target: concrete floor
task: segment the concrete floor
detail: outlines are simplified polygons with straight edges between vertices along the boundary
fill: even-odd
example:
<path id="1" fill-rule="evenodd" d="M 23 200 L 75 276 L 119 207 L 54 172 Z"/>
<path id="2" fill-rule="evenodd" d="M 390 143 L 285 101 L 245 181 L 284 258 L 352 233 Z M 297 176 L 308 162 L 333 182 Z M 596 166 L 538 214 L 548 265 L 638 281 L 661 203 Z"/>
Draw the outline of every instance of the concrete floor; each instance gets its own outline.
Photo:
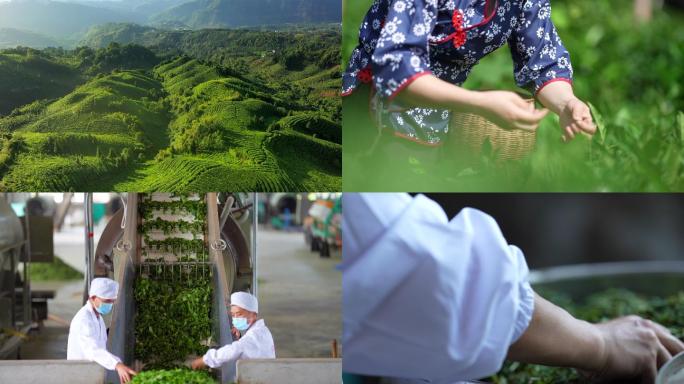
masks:
<path id="1" fill-rule="evenodd" d="M 32 283 L 33 288 L 39 290 L 55 290 L 55 299 L 48 301 L 48 313 L 50 318 L 44 321 L 43 326 L 37 331 L 32 331 L 28 341 L 22 343 L 19 353 L 22 359 L 66 359 L 68 331 L 68 324 L 81 306 L 83 286 L 83 280 L 68 282 L 36 282 Z"/>
<path id="2" fill-rule="evenodd" d="M 341 262 L 341 252 L 335 251 L 330 259 L 321 259 L 317 253 L 310 252 L 301 232 L 282 232 L 260 229 L 258 236 L 258 293 L 262 317 L 273 334 L 277 357 L 331 357 L 331 340 L 336 339 L 341 343 L 342 326 L 341 311 L 341 295 L 342 291 L 341 272 L 334 267 Z"/>
<path id="3" fill-rule="evenodd" d="M 257 241 L 258 259 L 260 314 L 274 335 L 277 357 L 331 357 L 330 343 L 334 339 L 340 341 L 342 329 L 341 316 L 341 273 L 334 268 L 341 260 L 340 251 L 333 251 L 331 259 L 320 259 L 317 253 L 309 252 L 301 232 L 281 232 L 259 228 Z M 48 303 L 49 315 L 59 320 L 47 319 L 39 332 L 32 332 L 29 340 L 23 343 L 20 351 L 21 359 L 66 359 L 68 327 L 60 318 L 68 323 L 81 306 L 82 281 L 56 282 L 34 283 L 34 289 L 55 289 L 55 298 Z"/>

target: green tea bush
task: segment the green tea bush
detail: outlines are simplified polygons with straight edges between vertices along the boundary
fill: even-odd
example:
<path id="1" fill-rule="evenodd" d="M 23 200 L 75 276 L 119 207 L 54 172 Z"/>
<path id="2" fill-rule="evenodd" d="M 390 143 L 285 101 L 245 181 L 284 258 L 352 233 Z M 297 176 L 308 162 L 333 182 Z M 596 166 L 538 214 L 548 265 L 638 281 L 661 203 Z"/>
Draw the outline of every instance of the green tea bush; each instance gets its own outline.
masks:
<path id="1" fill-rule="evenodd" d="M 8 171 L 13 163 L 16 159 L 23 146 L 25 146 L 25 142 L 21 139 L 14 138 L 8 137 L 0 139 L 0 173 L 4 173 Z"/>
<path id="2" fill-rule="evenodd" d="M 21 153 L 17 158 L 12 166 L 12 171 L 3 178 L 3 188 L 12 191 L 76 191 L 76 186 L 88 190 L 92 190 L 99 179 L 107 175 L 115 168 L 115 164 L 106 162 L 95 157 L 79 156 L 52 156 Z"/>
<path id="3" fill-rule="evenodd" d="M 93 156 L 98 152 L 105 153 L 111 149 L 116 152 L 120 152 L 125 149 L 131 151 L 140 152 L 144 150 L 143 145 L 123 135 L 101 134 L 69 133 L 58 134 L 50 133 L 34 133 L 24 133 L 16 136 L 23 138 L 32 151 L 53 155 L 79 154 Z"/>
<path id="4" fill-rule="evenodd" d="M 339 169 L 341 166 L 341 155 L 342 147 L 341 145 L 316 139 L 296 132 L 277 131 L 267 138 L 265 143 L 269 149 L 275 153 L 277 157 L 282 159 L 282 161 L 308 161 L 329 167 L 329 169 Z"/>
<path id="5" fill-rule="evenodd" d="M 286 117 L 277 122 L 282 129 L 289 129 L 315 136 L 315 137 L 333 142 L 338 144 L 342 144 L 342 133 L 341 126 L 328 119 L 322 117 L 315 113 L 305 113 Z"/>
<path id="6" fill-rule="evenodd" d="M 27 48 L 23 49 L 0 50 L 0 88 L 2 92 L 2 98 L 0 98 L 0 115 L 8 114 L 14 109 L 23 105 L 31 103 L 37 100 L 59 97 L 68 93 L 82 81 L 82 75 L 73 67 L 39 51 Z"/>

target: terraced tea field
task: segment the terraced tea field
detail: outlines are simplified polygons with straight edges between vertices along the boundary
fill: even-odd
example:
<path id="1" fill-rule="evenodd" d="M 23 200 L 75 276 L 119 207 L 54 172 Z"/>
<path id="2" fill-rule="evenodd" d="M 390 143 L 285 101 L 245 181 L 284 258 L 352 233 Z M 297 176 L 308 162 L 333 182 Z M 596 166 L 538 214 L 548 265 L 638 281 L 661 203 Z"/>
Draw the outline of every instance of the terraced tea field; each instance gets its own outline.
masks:
<path id="1" fill-rule="evenodd" d="M 55 99 L 41 99 L 22 106 L 5 116 L 0 115 L 0 165 L 1 189 L 16 191 L 52 190 L 177 191 L 253 190 L 266 191 L 299 190 L 339 190 L 341 186 L 341 127 L 327 115 L 299 100 L 283 97 L 283 89 L 291 89 L 274 81 L 239 75 L 214 64 L 184 56 L 175 56 L 149 69 L 123 69 L 97 75 L 71 91 Z M 301 82 L 321 82 L 317 73 L 304 70 L 298 75 Z M 301 85 L 304 94 L 319 92 L 318 88 Z"/>

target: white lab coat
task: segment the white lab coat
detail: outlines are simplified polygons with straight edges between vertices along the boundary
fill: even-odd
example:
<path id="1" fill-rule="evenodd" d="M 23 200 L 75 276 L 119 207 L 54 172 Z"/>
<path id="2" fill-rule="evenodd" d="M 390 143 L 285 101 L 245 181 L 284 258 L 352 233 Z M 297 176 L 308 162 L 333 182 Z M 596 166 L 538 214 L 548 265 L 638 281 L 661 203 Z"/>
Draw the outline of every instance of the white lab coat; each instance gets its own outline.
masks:
<path id="1" fill-rule="evenodd" d="M 369 375 L 424 380 L 433 383 L 448 383 L 485 377 L 499 370 L 506 356 L 508 347 L 527 329 L 533 312 L 534 294 L 527 280 L 528 270 L 522 251 L 507 243 L 494 219 L 476 209 L 465 209 L 450 221 L 438 204 L 421 194 L 413 198 L 406 194 L 366 194 L 348 193 L 343 196 L 345 210 L 343 226 L 345 249 L 342 265 L 343 275 L 343 342 L 345 349 L 343 368 L 345 372 Z"/>
<path id="2" fill-rule="evenodd" d="M 275 349 L 272 336 L 263 319 L 259 319 L 251 326 L 240 339 L 233 342 L 218 349 L 209 349 L 203 357 L 203 360 L 209 367 L 216 368 L 227 362 L 234 362 L 240 359 L 252 359 L 275 358 Z"/>
<path id="3" fill-rule="evenodd" d="M 90 302 L 87 302 L 77 313 L 72 320 L 70 326 L 68 339 L 67 356 L 67 360 L 83 360 L 94 361 L 109 370 L 114 370 L 115 366 L 122 360 L 107 351 L 107 339 L 106 326 L 101 315 L 97 316 Z"/>

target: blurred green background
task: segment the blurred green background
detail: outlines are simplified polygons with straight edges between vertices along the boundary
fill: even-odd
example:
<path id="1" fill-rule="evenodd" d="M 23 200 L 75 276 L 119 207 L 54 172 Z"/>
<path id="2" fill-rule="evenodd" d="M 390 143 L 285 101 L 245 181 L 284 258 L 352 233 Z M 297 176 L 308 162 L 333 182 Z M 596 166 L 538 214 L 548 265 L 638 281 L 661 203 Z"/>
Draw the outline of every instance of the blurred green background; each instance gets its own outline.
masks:
<path id="1" fill-rule="evenodd" d="M 568 144 L 561 143 L 557 117 L 551 113 L 540 125 L 535 151 L 523 160 L 502 164 L 492 161 L 492 153 L 484 154 L 475 166 L 435 170 L 412 158 L 397 159 L 382 165 L 382 176 L 369 178 L 367 159 L 355 154 L 356 140 L 344 140 L 343 189 L 351 191 L 399 190 L 414 191 L 683 191 L 684 186 L 684 14 L 680 9 L 666 6 L 655 10 L 652 21 L 640 24 L 635 21 L 632 1 L 618 0 L 552 0 L 552 17 L 562 39 L 570 52 L 575 72 L 574 86 L 576 95 L 591 104 L 600 132 L 592 139 L 581 137 Z M 473 89 L 516 89 L 508 47 L 504 47 L 481 60 L 463 87 Z M 343 68 L 357 43 L 359 26 L 372 0 L 343 0 Z M 343 126 L 363 124 L 366 111 L 359 107 L 354 110 L 345 107 Z"/>

